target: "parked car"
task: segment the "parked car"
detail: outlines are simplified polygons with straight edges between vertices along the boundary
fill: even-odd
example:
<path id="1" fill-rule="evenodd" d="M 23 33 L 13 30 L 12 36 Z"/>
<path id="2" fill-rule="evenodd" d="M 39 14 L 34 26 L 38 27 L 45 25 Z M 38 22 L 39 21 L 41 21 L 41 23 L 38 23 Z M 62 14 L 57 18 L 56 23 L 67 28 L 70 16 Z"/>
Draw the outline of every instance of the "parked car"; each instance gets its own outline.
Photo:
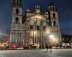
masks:
<path id="1" fill-rule="evenodd" d="M 17 46 L 17 50 L 23 50 L 24 49 L 23 46 L 19 46 L 18 48 Z"/>
<path id="2" fill-rule="evenodd" d="M 16 44 L 12 44 L 9 48 L 11 50 L 16 50 L 17 47 Z"/>

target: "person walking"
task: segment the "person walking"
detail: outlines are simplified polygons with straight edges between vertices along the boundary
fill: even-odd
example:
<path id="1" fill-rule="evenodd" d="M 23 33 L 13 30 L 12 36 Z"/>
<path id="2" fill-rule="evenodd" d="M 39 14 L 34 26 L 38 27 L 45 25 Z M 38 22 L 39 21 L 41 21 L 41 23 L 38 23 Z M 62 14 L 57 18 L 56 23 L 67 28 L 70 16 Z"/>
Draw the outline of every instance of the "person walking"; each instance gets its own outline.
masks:
<path id="1" fill-rule="evenodd" d="M 53 46 L 49 45 L 50 52 L 52 52 L 52 47 Z"/>
<path id="2" fill-rule="evenodd" d="M 47 44 L 46 47 L 46 48 L 48 52 L 48 48 L 49 48 Z"/>

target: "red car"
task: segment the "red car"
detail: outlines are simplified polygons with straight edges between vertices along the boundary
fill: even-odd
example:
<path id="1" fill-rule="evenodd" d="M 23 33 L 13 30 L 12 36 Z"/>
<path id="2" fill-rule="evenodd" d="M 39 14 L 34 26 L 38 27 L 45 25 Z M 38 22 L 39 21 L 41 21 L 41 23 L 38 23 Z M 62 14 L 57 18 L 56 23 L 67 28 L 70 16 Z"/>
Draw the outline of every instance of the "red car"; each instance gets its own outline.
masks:
<path id="1" fill-rule="evenodd" d="M 16 44 L 12 44 L 9 49 L 14 50 L 16 50 L 17 49 Z"/>

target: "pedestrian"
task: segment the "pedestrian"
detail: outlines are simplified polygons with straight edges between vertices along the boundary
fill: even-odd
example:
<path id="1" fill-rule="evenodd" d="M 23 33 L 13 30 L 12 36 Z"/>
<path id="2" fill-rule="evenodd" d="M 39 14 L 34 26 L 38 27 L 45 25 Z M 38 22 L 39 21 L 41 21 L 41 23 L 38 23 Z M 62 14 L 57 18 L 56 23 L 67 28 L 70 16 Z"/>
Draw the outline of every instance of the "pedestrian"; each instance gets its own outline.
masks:
<path id="1" fill-rule="evenodd" d="M 53 46 L 49 45 L 50 52 L 52 52 L 52 47 Z"/>
<path id="2" fill-rule="evenodd" d="M 49 48 L 47 44 L 46 47 L 46 48 L 48 52 L 48 48 Z"/>

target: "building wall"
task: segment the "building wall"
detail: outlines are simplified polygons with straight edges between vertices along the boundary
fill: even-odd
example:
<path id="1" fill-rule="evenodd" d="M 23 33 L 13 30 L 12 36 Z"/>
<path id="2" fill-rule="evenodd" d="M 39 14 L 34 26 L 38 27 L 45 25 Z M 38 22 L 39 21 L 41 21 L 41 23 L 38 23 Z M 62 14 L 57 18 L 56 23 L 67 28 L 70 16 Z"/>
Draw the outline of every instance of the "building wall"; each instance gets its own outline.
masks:
<path id="1" fill-rule="evenodd" d="M 16 3 L 13 4 L 12 11 L 12 20 L 11 29 L 10 38 L 10 42 L 11 44 L 14 43 L 18 45 L 19 47 L 19 45 L 28 46 L 35 46 L 40 47 L 38 46 L 45 47 L 45 45 L 51 44 L 52 45 L 56 45 L 60 43 L 61 39 L 59 24 L 58 19 L 58 10 L 57 12 L 56 8 L 54 4 L 52 6 L 50 2 L 50 5 L 48 6 L 48 10 L 44 13 L 41 12 L 40 10 L 41 10 L 39 5 L 35 6 L 35 10 L 36 11 L 32 12 L 28 9 L 26 13 L 25 12 L 25 16 L 22 15 L 22 7 L 21 3 L 19 4 L 17 3 L 22 1 L 21 0 L 19 1 L 20 0 L 15 1 L 17 0 L 12 1 Z M 24 19 L 24 23 L 23 21 Z"/>
<path id="2" fill-rule="evenodd" d="M 12 13 L 12 21 L 11 26 L 10 39 L 10 44 L 17 44 L 18 47 L 19 45 L 23 44 L 23 42 L 25 35 L 25 30 L 24 32 L 25 28 L 24 30 L 24 24 L 22 23 L 22 19 L 23 15 L 22 17 L 22 11 L 21 0 L 13 0 Z"/>

